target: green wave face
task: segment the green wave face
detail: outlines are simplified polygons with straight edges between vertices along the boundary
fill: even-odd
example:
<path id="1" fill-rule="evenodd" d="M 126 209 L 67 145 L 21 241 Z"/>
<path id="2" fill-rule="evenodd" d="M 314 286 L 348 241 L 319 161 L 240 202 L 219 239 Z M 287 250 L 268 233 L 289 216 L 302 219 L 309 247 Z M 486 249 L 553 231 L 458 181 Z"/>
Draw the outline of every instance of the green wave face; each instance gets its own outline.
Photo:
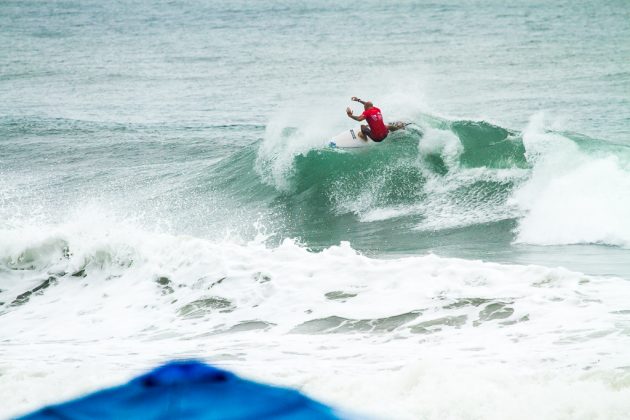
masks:
<path id="1" fill-rule="evenodd" d="M 347 240 L 363 252 L 399 253 L 435 250 L 444 255 L 478 255 L 480 249 L 497 252 L 523 237 L 539 241 L 547 228 L 538 228 L 538 220 L 545 222 L 545 213 L 566 206 L 547 192 L 554 189 L 554 182 L 567 182 L 572 186 L 567 190 L 580 194 L 573 184 L 600 177 L 596 174 L 588 175 L 588 171 L 610 170 L 613 176 L 619 172 L 621 189 L 626 168 L 630 166 L 630 154 L 627 147 L 575 134 L 528 128 L 519 132 L 481 121 L 451 121 L 422 114 L 407 130 L 392 133 L 384 143 L 369 148 L 340 150 L 326 147 L 324 140 L 314 145 L 296 128 L 284 128 L 277 137 L 271 136 L 235 151 L 213 166 L 206 182 L 221 196 L 227 213 L 239 213 L 240 231 L 253 220 L 261 220 L 275 242 L 288 238 L 297 238 L 314 250 Z M 537 232 L 522 233 L 522 222 L 531 213 L 537 218 L 526 223 Z M 568 202 L 581 199 L 573 193 Z M 532 204 L 541 207 L 532 213 Z M 596 236 L 608 238 L 605 232 Z"/>
<path id="2" fill-rule="evenodd" d="M 524 168 L 529 167 L 525 158 L 525 149 L 518 133 L 485 122 L 463 121 L 457 121 L 450 124 L 450 129 L 457 136 L 463 147 L 463 151 L 460 157 L 460 164 L 467 167 L 512 168 Z"/>
<path id="3" fill-rule="evenodd" d="M 478 233 L 508 240 L 518 213 L 507 204 L 511 191 L 527 176 L 528 165 L 522 140 L 518 133 L 483 122 L 451 121 L 425 116 L 407 130 L 394 133 L 382 144 L 364 149 L 344 150 L 314 147 L 301 152 L 287 155 L 282 147 L 263 153 L 264 142 L 255 144 L 224 160 L 216 169 L 220 175 L 215 177 L 220 188 L 239 206 L 252 206 L 272 221 L 269 227 L 278 238 L 297 237 L 314 249 L 347 239 L 355 246 L 368 251 L 406 251 L 420 247 L 431 248 L 469 235 L 482 240 Z M 296 129 L 285 129 L 282 133 L 289 145 Z"/>

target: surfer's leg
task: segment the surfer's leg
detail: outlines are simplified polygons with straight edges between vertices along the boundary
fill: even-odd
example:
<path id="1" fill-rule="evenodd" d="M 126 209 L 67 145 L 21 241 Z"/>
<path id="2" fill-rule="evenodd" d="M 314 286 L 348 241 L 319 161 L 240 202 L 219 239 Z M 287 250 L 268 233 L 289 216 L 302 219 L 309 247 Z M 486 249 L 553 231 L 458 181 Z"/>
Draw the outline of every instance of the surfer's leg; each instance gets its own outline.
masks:
<path id="1" fill-rule="evenodd" d="M 400 121 L 392 123 L 391 123 L 387 125 L 389 131 L 396 131 L 405 128 L 406 124 Z"/>
<path id="2" fill-rule="evenodd" d="M 368 125 L 361 125 L 361 129 L 358 135 L 363 141 L 367 141 L 368 138 L 371 138 L 371 132 Z"/>

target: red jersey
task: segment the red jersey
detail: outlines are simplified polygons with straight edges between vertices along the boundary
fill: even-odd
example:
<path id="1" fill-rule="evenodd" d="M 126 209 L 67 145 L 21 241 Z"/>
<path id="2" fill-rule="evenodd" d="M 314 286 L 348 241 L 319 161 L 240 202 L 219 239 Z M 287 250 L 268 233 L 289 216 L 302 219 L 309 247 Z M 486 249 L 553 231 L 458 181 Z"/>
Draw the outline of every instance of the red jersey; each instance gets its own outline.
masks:
<path id="1" fill-rule="evenodd" d="M 375 139 L 384 139 L 388 134 L 388 128 L 384 123 L 382 115 L 380 109 L 374 106 L 373 106 L 362 113 L 366 120 Z"/>

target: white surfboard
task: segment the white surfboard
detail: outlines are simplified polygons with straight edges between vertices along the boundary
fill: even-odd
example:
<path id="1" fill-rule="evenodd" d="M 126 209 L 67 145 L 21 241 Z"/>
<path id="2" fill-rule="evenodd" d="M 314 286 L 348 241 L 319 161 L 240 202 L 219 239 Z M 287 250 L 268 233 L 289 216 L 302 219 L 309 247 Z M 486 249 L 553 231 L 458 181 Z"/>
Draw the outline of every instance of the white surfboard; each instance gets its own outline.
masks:
<path id="1" fill-rule="evenodd" d="M 345 130 L 332 138 L 329 142 L 329 147 L 334 148 L 356 148 L 365 147 L 373 145 L 377 143 L 369 139 L 365 141 L 358 137 L 358 132 L 360 131 L 360 127 L 355 129 Z"/>

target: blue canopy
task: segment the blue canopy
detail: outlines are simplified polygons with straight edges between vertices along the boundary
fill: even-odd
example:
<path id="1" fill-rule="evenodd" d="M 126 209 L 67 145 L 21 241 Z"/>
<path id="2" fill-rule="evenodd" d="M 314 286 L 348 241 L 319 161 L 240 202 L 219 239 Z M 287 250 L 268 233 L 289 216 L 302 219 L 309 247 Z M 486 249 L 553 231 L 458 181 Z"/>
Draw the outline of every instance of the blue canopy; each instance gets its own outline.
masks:
<path id="1" fill-rule="evenodd" d="M 20 418 L 26 420 L 39 420 L 62 419 L 72 420 L 95 419 L 143 419 L 190 419 L 194 420 L 225 419 L 341 419 L 341 415 L 333 409 L 311 399 L 294 390 L 265 385 L 242 379 L 232 373 L 193 361 L 181 361 L 169 363 L 146 374 L 138 377 L 123 385 L 105 389 L 71 401 L 46 407 Z"/>

